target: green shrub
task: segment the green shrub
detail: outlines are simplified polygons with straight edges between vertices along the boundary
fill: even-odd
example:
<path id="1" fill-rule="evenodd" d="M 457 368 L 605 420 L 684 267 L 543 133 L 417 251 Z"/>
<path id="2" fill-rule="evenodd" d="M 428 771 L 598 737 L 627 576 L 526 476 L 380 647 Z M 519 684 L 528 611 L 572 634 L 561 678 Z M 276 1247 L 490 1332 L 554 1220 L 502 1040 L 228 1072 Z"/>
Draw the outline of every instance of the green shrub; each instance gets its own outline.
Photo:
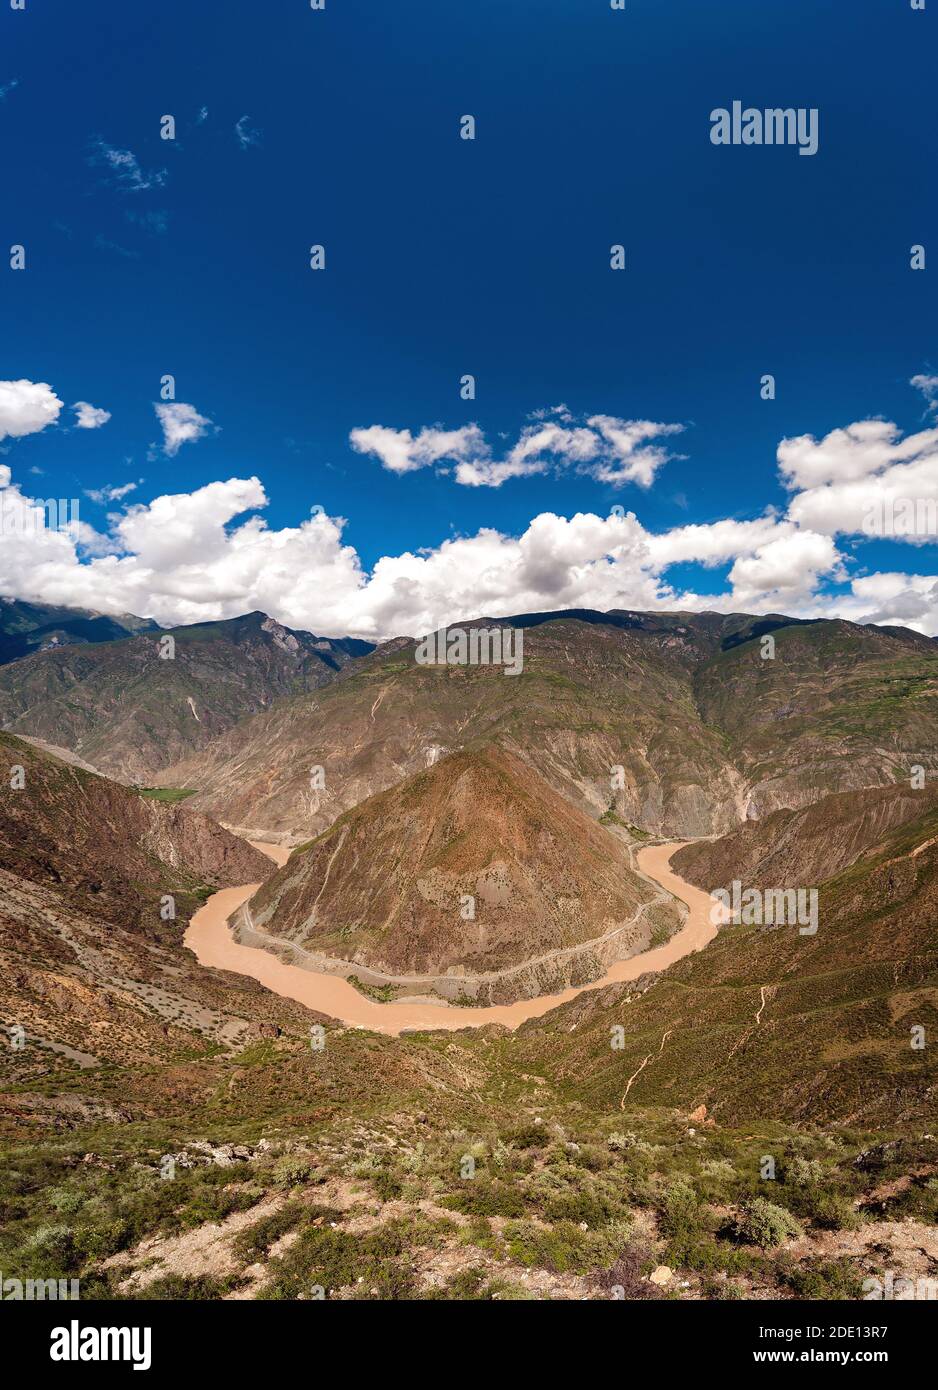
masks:
<path id="1" fill-rule="evenodd" d="M 459 1191 L 444 1198 L 441 1204 L 446 1208 L 471 1216 L 501 1216 L 511 1218 L 522 1217 L 526 1211 L 522 1195 L 514 1188 L 498 1182 L 487 1182 L 482 1179 L 467 1180 Z"/>
<path id="2" fill-rule="evenodd" d="M 47 1195 L 47 1200 L 50 1206 L 61 1216 L 70 1217 L 76 1215 L 81 1209 L 86 1199 L 84 1195 L 76 1189 L 65 1187 L 58 1187 L 50 1190 Z"/>
<path id="3" fill-rule="evenodd" d="M 807 1159 L 799 1155 L 795 1156 L 785 1161 L 783 1168 L 783 1179 L 785 1183 L 800 1187 L 809 1186 L 818 1186 L 823 1182 L 825 1174 L 822 1164 L 817 1159 Z"/>
<path id="4" fill-rule="evenodd" d="M 25 1243 L 24 1254 L 32 1269 L 42 1269 L 48 1278 L 61 1272 L 72 1272 L 80 1262 L 80 1251 L 77 1245 L 75 1228 L 64 1225 L 45 1225 L 37 1228 Z"/>
<path id="5" fill-rule="evenodd" d="M 801 1187 L 790 1187 L 786 1185 L 780 1193 L 786 1208 L 797 1218 L 811 1222 L 823 1229 L 836 1230 L 854 1230 L 861 1224 L 861 1217 L 848 1197 L 828 1186 L 818 1187 L 810 1185 Z"/>
<path id="6" fill-rule="evenodd" d="M 701 1280 L 701 1294 L 706 1300 L 715 1301 L 736 1301 L 746 1299 L 745 1290 L 739 1285 L 725 1278 L 718 1278 L 708 1274 Z"/>
<path id="7" fill-rule="evenodd" d="M 862 1296 L 862 1274 L 848 1258 L 826 1262 L 819 1262 L 802 1266 L 783 1267 L 780 1272 L 781 1280 L 801 1298 L 815 1300 L 855 1300 Z"/>
<path id="8" fill-rule="evenodd" d="M 516 1148 L 523 1149 L 544 1147 L 550 1140 L 544 1126 L 531 1123 L 511 1132 L 507 1137 L 507 1142 Z"/>
<path id="9" fill-rule="evenodd" d="M 562 1222 L 553 1227 L 543 1227 L 531 1221 L 512 1221 L 507 1224 L 504 1232 L 512 1258 L 520 1263 L 557 1272 L 578 1271 L 584 1267 L 589 1246 L 585 1233 L 572 1223 Z"/>
<path id="10" fill-rule="evenodd" d="M 451 1277 L 443 1289 L 433 1291 L 425 1296 L 430 1300 L 475 1301 L 488 1300 L 491 1296 L 491 1288 L 486 1271 L 479 1267 L 471 1267 L 459 1271 Z"/>
<path id="11" fill-rule="evenodd" d="M 809 1205 L 807 1214 L 814 1223 L 824 1229 L 835 1230 L 853 1230 L 860 1226 L 862 1219 L 850 1200 L 843 1196 L 829 1191 L 822 1191 L 815 1194 Z"/>
<path id="12" fill-rule="evenodd" d="M 209 1275 L 187 1276 L 172 1274 L 159 1279 L 149 1284 L 131 1298 L 143 1300 L 201 1301 L 222 1299 L 240 1284 L 240 1280 L 234 1276 L 220 1278 Z"/>
<path id="13" fill-rule="evenodd" d="M 124 1248 L 131 1243 L 131 1229 L 126 1221 L 118 1218 L 101 1225 L 81 1228 L 76 1232 L 75 1248 L 84 1261 L 96 1261 L 106 1258 Z"/>
<path id="14" fill-rule="evenodd" d="M 604 1225 L 621 1214 L 621 1206 L 604 1195 L 582 1192 L 569 1192 L 549 1198 L 546 1204 L 546 1217 L 553 1222 L 564 1220 L 578 1224 L 582 1222 L 594 1229 Z"/>
<path id="15" fill-rule="evenodd" d="M 495 1301 L 536 1301 L 536 1296 L 532 1291 L 503 1280 L 495 1279 L 490 1286 L 491 1292 L 491 1299 Z"/>
<path id="16" fill-rule="evenodd" d="M 668 1242 L 667 1255 L 668 1262 L 673 1265 L 683 1265 L 688 1264 L 704 1233 L 703 1212 L 695 1192 L 684 1179 L 675 1179 L 668 1187 L 659 1201 L 659 1229 Z"/>
<path id="17" fill-rule="evenodd" d="M 499 1249 L 499 1242 L 494 1234 L 490 1222 L 486 1217 L 471 1217 L 468 1225 L 461 1228 L 459 1235 L 461 1241 L 465 1244 L 474 1245 L 495 1254 Z"/>
<path id="18" fill-rule="evenodd" d="M 272 1173 L 273 1180 L 275 1185 L 282 1188 L 291 1188 L 308 1182 L 313 1174 L 314 1168 L 313 1160 L 309 1155 L 287 1154 L 280 1157 L 273 1166 Z"/>
<path id="19" fill-rule="evenodd" d="M 371 1181 L 377 1195 L 382 1202 L 392 1201 L 401 1197 L 403 1191 L 402 1184 L 392 1172 L 385 1169 L 375 1172 L 371 1177 Z"/>
<path id="20" fill-rule="evenodd" d="M 203 1186 L 197 1188 L 190 1201 L 176 1213 L 176 1220 L 182 1228 L 191 1229 L 209 1222 L 217 1223 L 236 1212 L 248 1210 L 260 1200 L 264 1194 L 261 1188 L 247 1187 L 216 1188 Z"/>
<path id="21" fill-rule="evenodd" d="M 406 1299 L 413 1294 L 410 1251 L 412 1231 L 406 1222 L 390 1222 L 369 1233 L 354 1235 L 327 1227 L 306 1229 L 282 1256 L 271 1261 L 271 1282 L 261 1293 L 260 1298 L 271 1300 L 292 1300 L 299 1297 L 310 1298 L 314 1287 L 320 1285 L 327 1293 L 350 1286 L 358 1297 L 372 1297 L 371 1290 L 376 1288 L 381 1299 Z"/>
<path id="22" fill-rule="evenodd" d="M 888 1219 L 899 1219 L 909 1217 L 933 1225 L 938 1224 L 938 1179 L 933 1178 L 925 1179 L 916 1179 L 906 1190 L 886 1202 L 883 1209 Z"/>
<path id="23" fill-rule="evenodd" d="M 737 1239 L 744 1243 L 757 1245 L 765 1249 L 777 1246 L 789 1239 L 800 1239 L 803 1233 L 801 1225 L 787 1209 L 758 1196 L 744 1204 L 734 1224 L 734 1233 Z"/>

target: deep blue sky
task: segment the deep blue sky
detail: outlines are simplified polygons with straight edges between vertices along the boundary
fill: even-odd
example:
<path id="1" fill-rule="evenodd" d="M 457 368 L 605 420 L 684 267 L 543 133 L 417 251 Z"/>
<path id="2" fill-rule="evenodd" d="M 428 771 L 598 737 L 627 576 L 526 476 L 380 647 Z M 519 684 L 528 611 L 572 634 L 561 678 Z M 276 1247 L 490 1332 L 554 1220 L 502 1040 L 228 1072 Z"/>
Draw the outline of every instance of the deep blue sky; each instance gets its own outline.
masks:
<path id="1" fill-rule="evenodd" d="M 16 445 L 15 468 L 42 467 L 46 495 L 145 477 L 134 500 L 257 472 L 271 497 L 270 525 L 298 522 L 314 502 L 349 518 L 347 537 L 368 565 L 378 556 L 490 525 L 518 533 L 538 511 L 633 507 L 649 529 L 756 513 L 784 496 L 776 482 L 775 448 L 782 436 L 826 431 L 875 414 L 920 429 L 924 402 L 907 384 L 913 373 L 937 369 L 936 2 L 919 14 L 901 0 L 630 0 L 623 14 L 596 0 L 330 0 L 320 14 L 301 0 L 164 0 L 157 6 L 117 0 L 29 0 L 25 14 L 0 9 L 0 86 L 17 81 L 0 103 L 3 174 L 2 244 L 27 244 L 27 274 L 1 273 L 0 376 L 49 381 L 66 403 L 83 398 L 113 413 L 104 430 L 37 435 Z M 495 490 L 461 488 L 428 470 L 397 479 L 347 446 L 353 426 L 479 425 L 514 440 L 528 412 L 564 401 L 574 411 L 687 423 L 680 450 L 650 491 L 614 490 L 577 475 L 518 480 Z M 819 107 L 820 153 L 712 147 L 708 112 L 737 98 L 757 106 Z M 162 372 L 175 373 L 178 395 L 218 422 L 219 433 L 168 458 L 146 459 L 159 433 L 152 410 Z M 88 160 L 96 137 L 169 174 L 163 188 L 122 193 Z M 922 569 L 923 554 L 882 544 L 883 565 Z M 910 244 L 931 242 L 932 266 L 922 275 L 907 268 Z M 149 232 L 126 214 L 166 213 L 164 232 Z M 309 272 L 309 243 L 327 245 L 327 273 Z M 608 271 L 610 243 L 627 245 L 629 271 Z M 244 115 L 261 142 L 242 150 L 233 126 Z M 458 118 L 469 111 L 479 122 L 474 144 L 458 139 Z M 477 375 L 477 401 L 459 400 L 461 373 Z M 762 373 L 777 375 L 778 400 L 759 400 Z M 159 140 L 159 117 L 176 116 L 177 142 Z M 698 587 L 721 584 L 720 574 L 693 574 Z"/>

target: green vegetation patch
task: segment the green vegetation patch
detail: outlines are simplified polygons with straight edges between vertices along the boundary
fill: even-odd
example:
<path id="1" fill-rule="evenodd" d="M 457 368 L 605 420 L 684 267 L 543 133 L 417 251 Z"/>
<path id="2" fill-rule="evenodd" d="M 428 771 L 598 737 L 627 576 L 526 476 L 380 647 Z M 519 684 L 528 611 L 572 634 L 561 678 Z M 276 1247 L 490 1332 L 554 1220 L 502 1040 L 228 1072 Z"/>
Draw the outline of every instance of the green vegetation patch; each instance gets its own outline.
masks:
<path id="1" fill-rule="evenodd" d="M 167 803 L 176 803 L 194 795 L 197 789 L 161 787 L 138 787 L 134 789 L 141 797 Z"/>

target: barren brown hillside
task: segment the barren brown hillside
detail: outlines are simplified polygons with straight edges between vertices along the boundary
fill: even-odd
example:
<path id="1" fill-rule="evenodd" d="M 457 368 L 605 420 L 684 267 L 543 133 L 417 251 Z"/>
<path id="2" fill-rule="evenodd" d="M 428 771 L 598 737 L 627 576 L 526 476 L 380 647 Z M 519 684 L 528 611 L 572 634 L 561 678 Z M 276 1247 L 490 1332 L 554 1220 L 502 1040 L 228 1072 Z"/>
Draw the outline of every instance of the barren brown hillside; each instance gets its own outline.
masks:
<path id="1" fill-rule="evenodd" d="M 293 854 L 285 867 L 263 886 L 250 905 L 254 927 L 332 956 L 374 967 L 393 975 L 440 972 L 491 972 L 615 934 L 608 948 L 556 964 L 558 972 L 573 971 L 580 980 L 595 978 L 601 961 L 628 955 L 648 943 L 651 927 L 640 908 L 656 898 L 655 890 L 630 869 L 624 842 L 569 804 L 511 752 L 495 745 L 452 754 L 399 786 L 371 798 L 343 816 L 327 832 Z M 515 978 L 499 999 L 529 990 Z M 678 924 L 675 913 L 657 918 L 662 932 Z"/>

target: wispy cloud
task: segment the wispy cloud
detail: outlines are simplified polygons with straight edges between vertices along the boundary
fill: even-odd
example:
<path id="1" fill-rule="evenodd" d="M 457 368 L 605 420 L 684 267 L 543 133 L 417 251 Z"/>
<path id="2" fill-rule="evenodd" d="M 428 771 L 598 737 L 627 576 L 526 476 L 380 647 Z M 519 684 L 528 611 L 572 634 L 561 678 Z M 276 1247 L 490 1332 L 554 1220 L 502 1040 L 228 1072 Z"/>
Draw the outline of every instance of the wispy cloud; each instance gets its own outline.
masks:
<path id="1" fill-rule="evenodd" d="M 126 259 L 135 259 L 139 258 L 139 253 L 107 238 L 99 233 L 94 238 L 94 246 L 98 249 L 115 253 Z"/>
<path id="2" fill-rule="evenodd" d="M 98 137 L 92 142 L 92 151 L 88 159 L 90 166 L 103 168 L 110 174 L 113 185 L 125 191 L 141 192 L 165 186 L 168 176 L 166 169 L 147 171 L 142 168 L 136 155 L 132 151 L 116 148 Z"/>
<path id="3" fill-rule="evenodd" d="M 155 403 L 154 408 L 163 430 L 164 441 L 163 450 L 166 455 L 174 457 L 183 443 L 195 442 L 217 428 L 209 418 L 202 415 L 191 404 L 180 402 L 171 403 Z"/>
<path id="4" fill-rule="evenodd" d="M 352 429 L 349 442 L 357 452 L 376 456 L 387 470 L 401 474 L 434 465 L 453 465 L 454 481 L 465 486 L 500 487 L 506 480 L 571 469 L 614 487 L 630 483 L 649 488 L 658 470 L 674 456 L 661 441 L 683 431 L 683 425 L 596 415 L 578 419 L 563 405 L 531 413 L 537 423 L 523 426 L 514 445 L 506 453 L 494 454 L 482 430 L 475 423 L 448 430 L 436 426 L 422 427 L 417 434 L 380 425 Z"/>
<path id="5" fill-rule="evenodd" d="M 241 149 L 245 150 L 260 144 L 262 136 L 259 130 L 251 126 L 249 116 L 244 115 L 235 123 L 235 133 Z"/>
<path id="6" fill-rule="evenodd" d="M 100 488 L 85 490 L 85 495 L 94 502 L 102 505 L 112 502 L 121 500 L 139 486 L 142 479 L 135 482 L 131 482 L 121 485 L 107 484 Z"/>
<path id="7" fill-rule="evenodd" d="M 15 78 L 0 86 L 0 100 L 6 99 L 4 98 L 19 85 L 19 80 Z"/>
<path id="8" fill-rule="evenodd" d="M 169 215 L 167 211 L 162 209 L 142 210 L 131 208 L 125 210 L 125 217 L 128 222 L 138 226 L 154 235 L 163 235 L 168 229 Z"/>
<path id="9" fill-rule="evenodd" d="M 910 384 L 922 393 L 926 402 L 926 414 L 938 415 L 938 375 L 930 375 L 921 373 L 911 377 Z"/>

